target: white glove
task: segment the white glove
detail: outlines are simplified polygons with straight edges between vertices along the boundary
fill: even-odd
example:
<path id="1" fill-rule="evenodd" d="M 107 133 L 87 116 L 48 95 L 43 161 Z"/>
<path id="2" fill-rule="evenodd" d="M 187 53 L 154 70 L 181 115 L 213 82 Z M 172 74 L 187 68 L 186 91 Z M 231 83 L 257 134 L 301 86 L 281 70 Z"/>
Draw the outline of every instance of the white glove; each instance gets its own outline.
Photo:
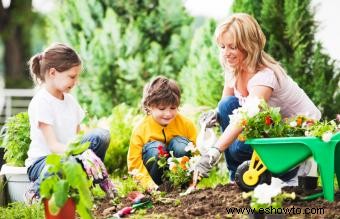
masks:
<path id="1" fill-rule="evenodd" d="M 213 166 L 217 164 L 221 156 L 221 153 L 217 147 L 212 147 L 208 149 L 207 153 L 201 156 L 200 160 L 197 163 L 195 167 L 195 171 L 197 171 L 201 176 L 206 177 L 208 176 L 208 174 L 213 167 Z"/>
<path id="2" fill-rule="evenodd" d="M 210 128 L 216 125 L 218 121 L 217 120 L 217 110 L 211 110 L 207 112 L 204 112 L 201 116 L 199 120 L 200 120 L 200 122 L 201 126 L 205 125 L 205 128 Z"/>

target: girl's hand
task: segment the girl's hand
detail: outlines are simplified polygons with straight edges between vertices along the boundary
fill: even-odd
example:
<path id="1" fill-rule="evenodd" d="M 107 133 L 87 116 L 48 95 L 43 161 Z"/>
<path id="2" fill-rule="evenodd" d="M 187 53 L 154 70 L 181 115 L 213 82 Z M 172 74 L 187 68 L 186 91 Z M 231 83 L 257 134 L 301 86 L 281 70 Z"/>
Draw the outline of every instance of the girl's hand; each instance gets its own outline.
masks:
<path id="1" fill-rule="evenodd" d="M 90 149 L 88 149 L 81 154 L 76 156 L 80 161 L 81 159 L 81 161 L 86 172 L 89 177 L 93 177 L 95 181 L 100 180 L 107 178 L 108 174 L 106 169 L 103 163 L 100 158 L 96 156 L 96 154 Z"/>
<path id="2" fill-rule="evenodd" d="M 118 192 L 115 186 L 109 177 L 107 177 L 99 183 L 99 185 L 104 192 L 105 192 L 108 197 L 112 198 L 116 197 L 115 196 Z"/>

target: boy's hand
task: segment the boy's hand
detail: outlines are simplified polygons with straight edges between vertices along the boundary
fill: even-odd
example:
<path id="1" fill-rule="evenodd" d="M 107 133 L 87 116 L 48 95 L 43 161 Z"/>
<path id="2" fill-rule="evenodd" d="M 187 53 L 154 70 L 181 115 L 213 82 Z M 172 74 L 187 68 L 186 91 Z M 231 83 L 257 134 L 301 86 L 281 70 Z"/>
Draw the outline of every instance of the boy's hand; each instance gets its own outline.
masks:
<path id="1" fill-rule="evenodd" d="M 221 156 L 221 153 L 217 147 L 212 147 L 208 149 L 207 153 L 201 156 L 200 160 L 198 162 L 195 167 L 195 171 L 197 171 L 199 175 L 203 176 L 204 177 L 208 177 L 208 174 L 213 167 L 215 165 L 216 165 L 219 160 Z"/>

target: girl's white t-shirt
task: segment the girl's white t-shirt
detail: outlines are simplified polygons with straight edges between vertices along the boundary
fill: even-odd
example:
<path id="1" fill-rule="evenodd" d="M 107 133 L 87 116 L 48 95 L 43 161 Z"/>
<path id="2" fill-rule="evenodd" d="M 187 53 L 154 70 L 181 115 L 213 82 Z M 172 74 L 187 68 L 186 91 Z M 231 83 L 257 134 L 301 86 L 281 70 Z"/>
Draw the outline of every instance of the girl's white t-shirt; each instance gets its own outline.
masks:
<path id="1" fill-rule="evenodd" d="M 63 144 L 66 144 L 72 140 L 77 135 L 77 127 L 85 116 L 84 112 L 74 97 L 68 93 L 64 93 L 64 99 L 62 100 L 58 99 L 48 92 L 45 88 L 41 88 L 34 96 L 29 105 L 28 111 L 30 126 L 30 133 L 31 143 L 28 152 L 28 157 L 25 162 L 25 166 L 28 167 L 34 163 L 39 157 L 51 154 L 49 148 L 41 130 L 38 126 L 39 122 L 43 122 L 52 126 L 58 141 Z"/>
<path id="2" fill-rule="evenodd" d="M 283 118 L 287 118 L 292 117 L 299 115 L 304 115 L 310 118 L 318 120 L 321 118 L 321 112 L 315 105 L 303 90 L 294 82 L 290 76 L 283 77 L 279 84 L 278 80 L 273 70 L 266 68 L 256 73 L 248 82 L 247 87 L 247 91 L 251 91 L 254 86 L 265 86 L 269 87 L 273 89 L 272 94 L 268 101 L 268 104 L 273 107 L 280 107 L 280 112 Z M 242 105 L 246 97 L 236 90 L 235 81 L 232 85 L 234 90 L 234 94 L 240 101 L 240 105 Z"/>

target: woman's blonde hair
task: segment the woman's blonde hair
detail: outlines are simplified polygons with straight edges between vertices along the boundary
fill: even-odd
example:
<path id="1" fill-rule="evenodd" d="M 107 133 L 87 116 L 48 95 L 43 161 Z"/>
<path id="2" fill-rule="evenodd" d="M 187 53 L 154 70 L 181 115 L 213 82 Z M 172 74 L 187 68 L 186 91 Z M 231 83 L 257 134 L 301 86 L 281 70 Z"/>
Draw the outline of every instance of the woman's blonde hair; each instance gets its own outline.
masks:
<path id="1" fill-rule="evenodd" d="M 279 63 L 272 57 L 264 51 L 265 44 L 266 42 L 266 38 L 260 26 L 256 20 L 251 16 L 247 14 L 243 13 L 235 13 L 228 19 L 217 27 L 215 34 L 216 41 L 219 45 L 223 44 L 223 40 L 226 36 L 225 34 L 227 33 L 231 35 L 234 45 L 245 54 L 245 58 L 242 65 L 234 69 L 229 69 L 227 64 L 221 53 L 220 57 L 220 61 L 225 70 L 231 71 L 233 78 L 237 78 L 240 73 L 245 66 L 250 73 L 255 73 L 265 67 L 272 69 L 277 77 L 279 82 L 286 76 L 286 73 Z"/>

